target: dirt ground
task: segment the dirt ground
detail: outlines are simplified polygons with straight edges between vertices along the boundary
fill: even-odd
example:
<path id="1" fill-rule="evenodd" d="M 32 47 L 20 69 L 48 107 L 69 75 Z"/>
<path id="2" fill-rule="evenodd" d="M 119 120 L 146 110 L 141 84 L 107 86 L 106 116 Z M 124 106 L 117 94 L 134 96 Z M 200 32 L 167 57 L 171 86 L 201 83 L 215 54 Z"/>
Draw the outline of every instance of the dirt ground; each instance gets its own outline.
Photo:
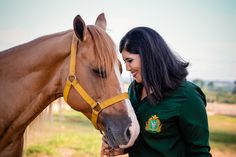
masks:
<path id="1" fill-rule="evenodd" d="M 209 115 L 219 114 L 222 115 L 232 116 L 236 117 L 236 104 L 224 104 L 212 103 L 208 103 L 207 106 L 207 108 L 206 108 Z"/>

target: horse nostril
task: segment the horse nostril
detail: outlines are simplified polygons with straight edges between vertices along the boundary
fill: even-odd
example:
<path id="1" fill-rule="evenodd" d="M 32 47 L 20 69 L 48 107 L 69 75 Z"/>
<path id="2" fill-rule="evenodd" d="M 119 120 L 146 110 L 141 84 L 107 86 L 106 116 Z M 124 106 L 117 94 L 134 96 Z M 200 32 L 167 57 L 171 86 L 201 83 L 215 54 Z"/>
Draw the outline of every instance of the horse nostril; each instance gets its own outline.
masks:
<path id="1" fill-rule="evenodd" d="M 129 140 L 131 136 L 130 132 L 129 127 L 127 127 L 124 133 L 125 140 L 128 141 L 129 141 Z"/>

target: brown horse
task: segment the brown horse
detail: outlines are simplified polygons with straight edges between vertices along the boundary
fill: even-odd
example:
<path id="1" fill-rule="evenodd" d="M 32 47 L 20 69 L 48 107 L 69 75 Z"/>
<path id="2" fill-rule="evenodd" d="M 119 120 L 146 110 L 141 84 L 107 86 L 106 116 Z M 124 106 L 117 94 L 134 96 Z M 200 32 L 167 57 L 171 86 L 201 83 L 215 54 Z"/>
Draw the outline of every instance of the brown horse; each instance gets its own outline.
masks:
<path id="1" fill-rule="evenodd" d="M 94 125 L 103 132 L 108 139 L 109 144 L 113 147 L 118 147 L 125 148 L 131 146 L 139 133 L 139 126 L 134 112 L 129 101 L 123 91 L 117 57 L 114 43 L 105 31 L 106 27 L 106 21 L 103 13 L 97 17 L 96 25 L 85 25 L 84 21 L 79 15 L 75 17 L 73 25 L 75 29 L 41 37 L 25 44 L 0 52 L 0 153 L 0 157 L 15 157 L 22 156 L 23 144 L 23 135 L 27 126 L 38 115 L 53 101 L 58 98 L 64 96 L 68 104 L 74 109 L 81 112 L 87 117 L 92 120 Z"/>

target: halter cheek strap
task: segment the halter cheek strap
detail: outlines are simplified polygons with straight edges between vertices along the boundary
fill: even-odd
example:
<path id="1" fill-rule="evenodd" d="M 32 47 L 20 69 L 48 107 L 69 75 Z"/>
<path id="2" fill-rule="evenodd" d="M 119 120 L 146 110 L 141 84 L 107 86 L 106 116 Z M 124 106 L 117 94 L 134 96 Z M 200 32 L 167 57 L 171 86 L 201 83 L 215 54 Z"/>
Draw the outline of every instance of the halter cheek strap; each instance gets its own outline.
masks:
<path id="1" fill-rule="evenodd" d="M 63 93 L 63 95 L 64 99 L 67 103 L 68 101 L 69 92 L 72 86 L 75 88 L 75 89 L 80 95 L 91 107 L 92 111 L 91 120 L 95 128 L 98 129 L 98 127 L 97 125 L 99 113 L 104 109 L 116 103 L 128 98 L 128 93 L 121 93 L 121 94 L 106 100 L 100 103 L 92 99 L 88 94 L 77 81 L 77 79 L 75 75 L 76 57 L 77 47 L 78 42 L 77 37 L 73 33 L 71 48 L 70 65 L 70 69 L 69 74 L 67 78 Z"/>

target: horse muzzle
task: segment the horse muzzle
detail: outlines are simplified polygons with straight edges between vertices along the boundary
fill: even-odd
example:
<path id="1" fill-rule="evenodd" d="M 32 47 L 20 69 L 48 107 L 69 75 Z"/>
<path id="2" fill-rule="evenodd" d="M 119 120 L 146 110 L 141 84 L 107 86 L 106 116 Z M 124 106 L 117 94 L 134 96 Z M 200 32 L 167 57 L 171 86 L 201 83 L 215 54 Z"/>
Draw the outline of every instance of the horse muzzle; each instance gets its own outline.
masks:
<path id="1" fill-rule="evenodd" d="M 114 149 L 115 148 L 126 148 L 132 146 L 137 137 L 139 133 L 139 127 L 137 119 L 134 119 L 128 115 L 128 117 L 123 116 L 119 115 L 111 116 L 106 115 L 105 119 L 103 116 L 104 131 L 105 137 L 110 147 Z"/>

